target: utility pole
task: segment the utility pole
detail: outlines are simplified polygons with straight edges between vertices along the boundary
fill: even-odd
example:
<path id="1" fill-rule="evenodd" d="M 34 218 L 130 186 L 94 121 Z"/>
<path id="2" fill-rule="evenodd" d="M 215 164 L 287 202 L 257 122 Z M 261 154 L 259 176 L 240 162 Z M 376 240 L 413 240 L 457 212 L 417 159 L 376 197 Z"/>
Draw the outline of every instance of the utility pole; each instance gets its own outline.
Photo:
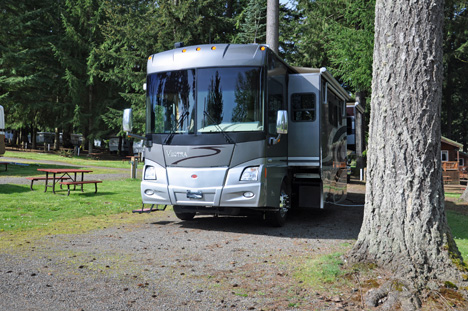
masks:
<path id="1" fill-rule="evenodd" d="M 279 0 L 267 0 L 267 17 L 266 42 L 275 53 L 278 53 L 279 45 Z"/>

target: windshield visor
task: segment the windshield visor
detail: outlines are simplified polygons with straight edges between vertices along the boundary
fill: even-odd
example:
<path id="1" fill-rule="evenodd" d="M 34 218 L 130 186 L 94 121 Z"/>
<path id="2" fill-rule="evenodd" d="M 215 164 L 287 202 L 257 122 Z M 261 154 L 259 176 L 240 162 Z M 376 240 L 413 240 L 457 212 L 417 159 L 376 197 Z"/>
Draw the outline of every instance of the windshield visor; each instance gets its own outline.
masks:
<path id="1" fill-rule="evenodd" d="M 213 68 L 185 70 L 152 74 L 148 76 L 147 86 L 148 115 L 149 129 L 154 133 L 166 133 L 185 134 L 194 133 L 263 131 L 263 120 L 261 95 L 261 69 L 257 67 L 229 67 L 227 68 Z"/>

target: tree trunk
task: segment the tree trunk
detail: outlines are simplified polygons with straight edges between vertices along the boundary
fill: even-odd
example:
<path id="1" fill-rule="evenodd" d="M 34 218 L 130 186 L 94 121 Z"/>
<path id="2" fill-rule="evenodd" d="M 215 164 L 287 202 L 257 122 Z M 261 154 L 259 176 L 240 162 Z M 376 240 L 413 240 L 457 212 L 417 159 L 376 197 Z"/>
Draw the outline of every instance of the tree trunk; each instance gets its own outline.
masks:
<path id="1" fill-rule="evenodd" d="M 429 283 L 435 286 L 437 279 L 457 283 L 461 274 L 454 266 L 454 262 L 463 263 L 446 221 L 440 157 L 440 114 L 442 94 L 442 48 L 443 0 L 400 1 L 381 0 L 376 2 L 375 37 L 371 110 L 369 140 L 366 198 L 363 224 L 357 241 L 349 255 L 351 261 L 365 262 L 369 261 L 394 270 L 396 277 L 408 279 L 419 290 Z"/>
<path id="2" fill-rule="evenodd" d="M 55 151 L 59 150 L 60 146 L 60 136 L 59 129 L 57 128 L 55 128 L 54 133 L 55 137 L 54 135 L 54 144 L 53 148 Z"/>
<path id="3" fill-rule="evenodd" d="M 37 128 L 33 126 L 31 126 L 31 149 L 37 149 Z"/>
<path id="4" fill-rule="evenodd" d="M 88 143 L 87 150 L 88 148 L 88 153 L 93 153 L 94 140 L 93 129 L 93 117 L 94 119 L 93 110 L 94 99 L 93 94 L 93 85 L 90 85 L 88 91 L 89 109 L 90 117 L 88 120 L 88 133 L 85 138 L 85 141 L 89 142 Z"/>
<path id="5" fill-rule="evenodd" d="M 278 53 L 279 45 L 279 0 L 267 0 L 267 17 L 266 38 L 266 42 L 275 53 Z"/>

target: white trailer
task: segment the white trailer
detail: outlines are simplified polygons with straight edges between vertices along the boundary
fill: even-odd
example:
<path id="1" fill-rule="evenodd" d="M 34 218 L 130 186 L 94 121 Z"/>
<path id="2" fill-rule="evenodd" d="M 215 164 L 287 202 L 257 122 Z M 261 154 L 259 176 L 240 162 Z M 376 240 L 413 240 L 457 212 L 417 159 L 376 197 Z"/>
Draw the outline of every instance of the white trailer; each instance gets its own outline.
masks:
<path id="1" fill-rule="evenodd" d="M 290 207 L 323 208 L 328 204 L 342 201 L 346 195 L 346 103 L 349 97 L 347 93 L 326 69 L 294 68 L 287 65 L 265 45 L 218 44 L 183 47 L 149 56 L 147 67 L 147 112 L 145 146 L 145 162 L 141 186 L 143 204 L 150 204 L 151 208 L 136 211 L 145 212 L 159 210 L 153 206 L 172 205 L 175 213 L 180 219 L 189 220 L 198 215 L 241 215 L 254 212 L 263 214 L 276 226 L 283 225 Z M 131 132 L 131 109 L 124 112 L 124 129 Z"/>

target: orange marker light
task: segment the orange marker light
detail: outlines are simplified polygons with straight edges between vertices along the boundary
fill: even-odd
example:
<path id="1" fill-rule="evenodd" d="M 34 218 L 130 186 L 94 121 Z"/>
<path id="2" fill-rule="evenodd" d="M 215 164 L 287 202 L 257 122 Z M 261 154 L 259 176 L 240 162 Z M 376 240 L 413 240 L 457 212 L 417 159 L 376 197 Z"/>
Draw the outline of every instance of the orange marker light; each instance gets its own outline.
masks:
<path id="1" fill-rule="evenodd" d="M 184 49 L 183 48 L 182 53 L 184 53 L 188 50 Z"/>
<path id="2" fill-rule="evenodd" d="M 198 47 L 197 46 L 196 51 L 200 51 L 201 49 L 202 48 Z"/>
<path id="3" fill-rule="evenodd" d="M 211 49 L 212 50 L 216 50 L 216 46 L 212 46 Z"/>
<path id="4" fill-rule="evenodd" d="M 265 46 L 261 46 L 260 49 L 261 51 L 265 51 L 266 49 L 266 47 Z"/>
<path id="5" fill-rule="evenodd" d="M 148 60 L 151 60 L 152 58 L 152 56 L 150 56 L 149 55 Z"/>

